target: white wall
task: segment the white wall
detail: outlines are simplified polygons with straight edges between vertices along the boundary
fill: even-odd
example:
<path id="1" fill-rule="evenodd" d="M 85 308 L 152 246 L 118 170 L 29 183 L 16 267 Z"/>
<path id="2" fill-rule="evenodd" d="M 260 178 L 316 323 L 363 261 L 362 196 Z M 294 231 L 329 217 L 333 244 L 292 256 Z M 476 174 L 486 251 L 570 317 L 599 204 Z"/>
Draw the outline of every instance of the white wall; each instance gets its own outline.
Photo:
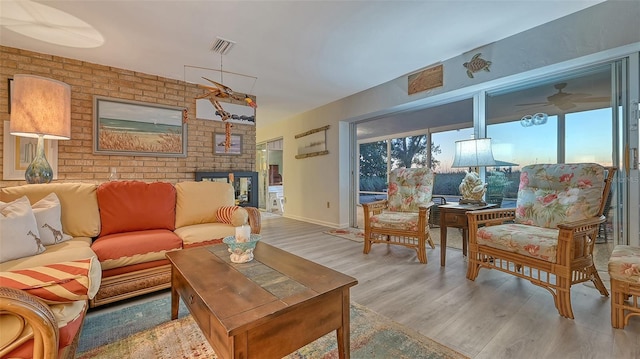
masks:
<path id="1" fill-rule="evenodd" d="M 293 218 L 334 227 L 346 227 L 349 222 L 349 156 L 348 127 L 341 121 L 350 122 L 438 102 L 450 98 L 470 95 L 474 92 L 495 86 L 496 82 L 521 79 L 525 76 L 529 77 L 603 60 L 603 53 L 627 53 L 640 51 L 640 1 L 607 1 L 579 12 L 444 61 L 444 87 L 409 96 L 407 92 L 407 77 L 405 76 L 271 125 L 257 128 L 257 143 L 280 137 L 284 139 L 283 167 L 284 193 L 286 200 L 285 216 Z M 295 158 L 297 148 L 294 135 L 330 124 L 327 134 L 328 155 L 299 159 Z M 489 72 L 476 73 L 474 79 L 469 78 L 462 64 L 470 59 L 476 52 L 482 52 L 482 58 L 493 62 Z"/>

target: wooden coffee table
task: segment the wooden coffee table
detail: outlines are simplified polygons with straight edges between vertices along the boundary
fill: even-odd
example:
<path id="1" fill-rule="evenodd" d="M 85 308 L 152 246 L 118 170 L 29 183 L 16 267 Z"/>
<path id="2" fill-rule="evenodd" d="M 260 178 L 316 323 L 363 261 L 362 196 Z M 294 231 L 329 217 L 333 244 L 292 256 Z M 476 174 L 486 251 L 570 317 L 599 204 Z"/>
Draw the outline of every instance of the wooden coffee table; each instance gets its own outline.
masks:
<path id="1" fill-rule="evenodd" d="M 220 358 L 280 358 L 334 330 L 337 334 L 339 358 L 350 358 L 350 288 L 358 283 L 356 279 L 264 243 L 259 242 L 254 252 L 254 261 L 237 265 L 230 262 L 226 244 L 185 249 L 166 254 L 172 265 L 171 313 L 172 320 L 178 318 L 179 297 L 182 298 L 204 335 Z"/>

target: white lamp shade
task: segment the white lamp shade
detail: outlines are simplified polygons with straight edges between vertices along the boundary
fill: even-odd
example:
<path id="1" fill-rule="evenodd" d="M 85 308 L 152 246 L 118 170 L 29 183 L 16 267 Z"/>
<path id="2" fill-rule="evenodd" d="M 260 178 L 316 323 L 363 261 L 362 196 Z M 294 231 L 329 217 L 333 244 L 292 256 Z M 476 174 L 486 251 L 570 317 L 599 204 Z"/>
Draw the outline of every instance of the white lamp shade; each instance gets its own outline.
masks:
<path id="1" fill-rule="evenodd" d="M 482 139 L 475 139 L 456 141 L 456 145 L 454 161 L 451 167 L 476 167 L 496 165 L 496 162 L 493 156 L 491 146 L 491 138 L 484 138 Z"/>
<path id="2" fill-rule="evenodd" d="M 70 86 L 59 81 L 32 75 L 16 74 L 13 78 L 13 83 L 11 91 L 11 102 L 10 133 L 15 136 L 28 137 L 38 137 L 42 135 L 45 139 L 64 140 L 70 139 L 71 97 Z"/>

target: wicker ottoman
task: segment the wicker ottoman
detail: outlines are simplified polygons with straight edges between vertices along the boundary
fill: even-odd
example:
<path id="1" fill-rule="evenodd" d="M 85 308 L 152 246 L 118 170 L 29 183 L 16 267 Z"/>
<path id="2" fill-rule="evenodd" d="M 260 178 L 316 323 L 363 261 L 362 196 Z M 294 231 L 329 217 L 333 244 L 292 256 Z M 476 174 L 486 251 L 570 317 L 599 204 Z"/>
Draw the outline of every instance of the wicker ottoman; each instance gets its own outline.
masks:
<path id="1" fill-rule="evenodd" d="M 640 316 L 640 248 L 623 245 L 617 245 L 614 249 L 608 263 L 608 270 L 611 280 L 611 290 L 612 294 L 611 309 L 611 322 L 613 327 L 622 329 L 627 325 L 631 316 Z"/>

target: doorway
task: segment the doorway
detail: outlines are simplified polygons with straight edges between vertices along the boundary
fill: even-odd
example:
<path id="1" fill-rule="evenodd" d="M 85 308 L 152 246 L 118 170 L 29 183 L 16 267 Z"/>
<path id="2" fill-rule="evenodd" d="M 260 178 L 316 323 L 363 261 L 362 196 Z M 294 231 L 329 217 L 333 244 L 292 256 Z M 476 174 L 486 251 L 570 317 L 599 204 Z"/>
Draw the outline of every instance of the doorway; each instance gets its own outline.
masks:
<path id="1" fill-rule="evenodd" d="M 284 192 L 283 169 L 283 138 L 274 140 L 258 144 L 256 148 L 256 161 L 259 180 L 258 208 L 270 213 L 280 215 L 284 214 Z"/>

